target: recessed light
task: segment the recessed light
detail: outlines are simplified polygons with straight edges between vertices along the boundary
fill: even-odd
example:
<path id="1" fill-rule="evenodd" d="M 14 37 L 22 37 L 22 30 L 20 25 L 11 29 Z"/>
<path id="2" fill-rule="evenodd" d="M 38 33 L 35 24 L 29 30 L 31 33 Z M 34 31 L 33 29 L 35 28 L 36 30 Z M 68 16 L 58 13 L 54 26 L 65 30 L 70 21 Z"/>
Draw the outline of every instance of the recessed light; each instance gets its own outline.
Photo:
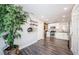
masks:
<path id="1" fill-rule="evenodd" d="M 65 18 L 67 16 L 63 15 L 62 17 Z"/>
<path id="2" fill-rule="evenodd" d="M 65 7 L 64 10 L 65 10 L 69 9 Z"/>
<path id="3" fill-rule="evenodd" d="M 40 16 L 43 18 L 44 18 L 44 16 Z"/>
<path id="4" fill-rule="evenodd" d="M 47 21 L 49 20 L 47 19 L 46 19 Z"/>

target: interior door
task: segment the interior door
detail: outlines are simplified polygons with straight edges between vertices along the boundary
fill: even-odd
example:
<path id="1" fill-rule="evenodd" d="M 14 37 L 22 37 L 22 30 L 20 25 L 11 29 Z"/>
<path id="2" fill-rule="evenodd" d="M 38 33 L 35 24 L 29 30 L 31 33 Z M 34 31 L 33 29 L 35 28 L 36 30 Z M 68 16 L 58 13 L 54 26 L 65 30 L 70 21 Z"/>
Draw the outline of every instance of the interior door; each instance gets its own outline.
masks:
<path id="1" fill-rule="evenodd" d="M 77 27 L 78 25 L 78 56 L 79 54 L 79 14 L 78 16 L 78 22 L 77 20 L 78 24 Z"/>
<path id="2" fill-rule="evenodd" d="M 72 19 L 72 32 L 71 39 L 72 37 L 71 43 L 72 41 L 72 47 L 71 47 L 74 54 L 77 54 L 78 52 L 78 21 L 76 15 L 74 15 Z"/>

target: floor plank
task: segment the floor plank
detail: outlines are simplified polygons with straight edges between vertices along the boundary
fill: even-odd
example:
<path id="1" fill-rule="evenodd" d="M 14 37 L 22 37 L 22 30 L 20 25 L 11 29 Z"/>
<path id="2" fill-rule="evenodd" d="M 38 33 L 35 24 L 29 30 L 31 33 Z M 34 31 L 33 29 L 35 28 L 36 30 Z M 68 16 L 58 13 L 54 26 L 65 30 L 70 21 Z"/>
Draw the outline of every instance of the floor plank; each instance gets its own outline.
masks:
<path id="1" fill-rule="evenodd" d="M 32 45 L 21 50 L 21 55 L 72 55 L 72 53 L 68 48 L 68 41 L 67 40 L 55 39 L 56 38 L 49 39 L 49 38 L 45 40 L 40 40 L 36 43 Z"/>

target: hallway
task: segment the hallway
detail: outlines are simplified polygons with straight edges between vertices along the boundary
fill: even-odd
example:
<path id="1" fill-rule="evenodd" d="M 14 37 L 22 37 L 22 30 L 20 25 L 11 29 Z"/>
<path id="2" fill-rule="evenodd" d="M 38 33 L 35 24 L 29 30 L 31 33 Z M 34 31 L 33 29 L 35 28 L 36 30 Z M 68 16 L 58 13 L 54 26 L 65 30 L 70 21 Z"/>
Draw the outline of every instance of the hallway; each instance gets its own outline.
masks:
<path id="1" fill-rule="evenodd" d="M 21 6 L 23 8 L 23 11 L 25 11 L 29 13 L 29 18 L 27 18 L 27 19 L 25 18 L 26 20 L 25 20 L 26 22 L 21 25 L 21 29 L 19 29 L 17 30 L 18 27 L 16 27 L 14 26 L 14 29 L 12 28 L 13 32 L 16 33 L 16 30 L 17 30 L 17 35 L 15 35 L 14 34 L 12 35 L 11 42 L 8 40 L 9 38 L 7 40 L 4 40 L 5 38 L 3 38 L 7 36 L 8 37 L 9 33 L 5 35 L 2 35 L 3 34 L 5 33 L 5 30 L 3 31 L 3 29 L 1 30 L 1 38 L 3 40 L 4 44 L 2 44 L 1 40 L 0 43 L 2 44 L 1 47 L 2 49 L 1 49 L 1 52 L 3 52 L 2 54 L 4 55 L 6 53 L 3 51 L 7 49 L 3 49 L 3 45 L 5 44 L 5 45 L 9 45 L 10 48 L 10 46 L 9 43 L 12 43 L 14 47 L 14 45 L 17 45 L 18 46 L 18 49 L 15 48 L 15 50 L 17 50 L 18 52 L 20 52 L 21 55 L 77 55 L 78 54 L 79 55 L 79 26 L 78 25 L 79 25 L 79 20 L 78 20 L 79 19 L 79 5 L 74 5 L 74 4 L 20 4 L 19 6 Z M 4 26 L 4 30 L 6 28 L 8 29 L 8 27 L 5 27 L 8 26 L 8 25 L 6 25 L 7 23 L 5 23 L 6 21 L 5 21 L 6 18 L 4 18 L 4 22 L 2 24 L 4 24 L 5 26 Z M 14 23 L 17 23 L 17 26 L 19 26 L 16 20 L 18 19 L 18 18 L 15 20 L 15 22 L 11 23 L 13 25 Z M 14 51 L 14 54 L 13 53 L 11 53 L 13 55 L 16 54 L 16 51 Z M 15 38 L 15 37 L 17 37 L 17 35 L 20 36 L 19 38 Z M 11 25 L 9 25 L 10 27 L 13 27 Z M 20 33 L 20 35 L 18 35 L 18 33 Z M 55 38 L 51 38 L 51 37 L 55 37 Z M 10 52 L 13 52 L 13 51 L 10 51 Z M 2 25 L 1 28 L 3 27 Z M 5 15 L 6 13 L 4 13 Z M 8 30 L 6 32 L 8 32 Z M 22 30 L 21 32 L 20 30 Z M 13 40 L 12 38 L 14 38 Z M 6 48 L 6 46 L 4 46 Z M 12 22 L 13 20 L 11 22 Z M 18 22 L 20 22 L 18 21 Z M 15 29 L 16 28 L 16 30 Z M 15 32 L 14 31 L 15 30 Z M 8 43 L 8 42 L 10 42 Z M 7 47 L 7 48 L 9 48 Z M 6 7 L 7 8 L 7 7 Z M 3 10 L 2 10 L 3 11 Z M 23 13 L 22 13 L 23 14 Z M 8 17 L 7 18 L 8 18 Z M 11 18 L 11 17 L 10 18 Z M 2 19 L 3 20 L 3 19 Z M 7 20 L 8 20 L 8 19 Z M 10 20 L 10 19 L 9 19 Z M 24 22 L 24 21 L 23 21 Z M 19 30 L 19 31 L 18 31 Z M 10 32 L 10 31 L 9 31 Z M 11 37 L 11 36 L 10 36 Z M 51 38 L 51 39 L 50 39 Z M 6 43 L 5 42 L 6 42 Z M 13 42 L 13 43 L 12 42 Z M 12 48 L 13 49 L 13 48 Z M 69 49 L 70 48 L 70 49 Z M 18 54 L 19 54 L 19 53 Z"/>
<path id="2" fill-rule="evenodd" d="M 51 41 L 48 37 L 48 40 L 47 38 L 45 42 L 45 40 L 40 40 L 36 43 L 32 45 L 21 50 L 21 55 L 72 55 L 72 53 L 68 48 L 68 41 L 67 40 L 55 39 L 52 38 Z"/>
<path id="3" fill-rule="evenodd" d="M 72 55 L 71 51 L 68 49 L 68 44 L 71 44 L 69 43 L 68 42 L 69 38 L 68 34 L 70 34 L 69 29 L 70 31 L 70 26 L 69 28 L 70 22 L 69 22 L 71 19 L 71 13 L 73 6 L 73 4 L 53 4 L 55 5 L 51 4 L 51 5 L 46 4 L 44 5 L 40 4 L 36 5 L 29 4 L 27 5 L 22 5 L 25 11 L 27 10 L 27 11 L 32 13 L 35 15 L 31 15 L 30 13 L 30 17 L 33 19 L 27 21 L 27 23 L 28 24 L 24 25 L 23 30 L 24 30 L 22 34 L 22 37 L 20 41 L 16 41 L 17 45 L 18 44 L 21 51 L 21 54 L 24 55 Z M 41 39 L 45 39 L 47 37 L 52 37 L 53 31 L 55 32 L 55 36 L 53 36 L 57 39 L 52 39 L 50 40 L 49 38 L 45 40 L 41 40 Z M 33 30 L 34 31 L 29 32 L 27 31 L 30 26 Z"/>

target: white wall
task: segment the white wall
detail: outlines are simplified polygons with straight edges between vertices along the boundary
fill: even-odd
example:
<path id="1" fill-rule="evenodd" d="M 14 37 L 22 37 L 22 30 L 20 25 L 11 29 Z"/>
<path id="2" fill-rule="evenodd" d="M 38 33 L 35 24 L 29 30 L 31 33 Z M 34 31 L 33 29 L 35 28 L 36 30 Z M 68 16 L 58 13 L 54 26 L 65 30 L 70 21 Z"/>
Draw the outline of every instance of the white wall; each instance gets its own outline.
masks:
<path id="1" fill-rule="evenodd" d="M 38 39 L 44 39 L 44 23 L 43 22 L 38 20 Z"/>
<path id="2" fill-rule="evenodd" d="M 44 34 L 43 29 L 43 22 L 40 21 L 36 19 L 31 19 L 38 22 L 37 25 L 39 26 L 35 27 L 34 26 L 34 31 L 32 32 L 27 32 L 27 28 L 31 25 L 29 25 L 29 21 L 25 24 L 22 26 L 23 30 L 23 32 L 21 32 L 21 36 L 22 36 L 20 40 L 20 38 L 15 40 L 15 44 L 18 44 L 20 49 L 24 48 L 30 45 L 35 43 L 36 42 L 41 39 L 43 39 L 43 35 L 44 37 L 43 32 Z"/>
<path id="3" fill-rule="evenodd" d="M 23 25 L 22 29 L 23 27 L 23 32 L 21 32 L 21 39 L 16 40 L 18 39 L 15 40 L 15 44 L 18 44 L 20 48 L 20 49 L 25 47 L 36 41 L 37 41 L 37 32 L 36 31 L 34 32 L 29 32 L 31 33 L 27 32 L 27 28 L 29 27 L 29 24 L 26 24 L 24 25 Z"/>
<path id="4" fill-rule="evenodd" d="M 23 30 L 23 32 L 20 32 L 22 37 L 18 39 L 17 40 L 16 38 L 14 43 L 18 45 L 19 45 L 19 49 L 21 49 L 31 45 L 32 44 L 33 44 L 39 40 L 42 39 L 44 39 L 44 29 L 43 31 L 44 27 L 43 29 L 44 25 L 42 21 L 41 21 L 33 15 L 31 13 L 30 15 L 31 19 L 39 23 L 36 24 L 39 26 L 35 27 L 37 26 L 33 26 L 34 31 L 32 32 L 27 32 L 27 30 L 30 25 L 29 20 L 26 22 L 28 23 L 26 23 L 22 26 Z M 27 11 L 26 5 L 20 5 L 22 6 L 24 11 Z"/>
<path id="5" fill-rule="evenodd" d="M 22 26 L 23 30 L 23 32 L 20 32 L 22 37 L 18 39 L 17 40 L 16 38 L 14 43 L 18 45 L 19 45 L 19 49 L 21 49 L 31 45 L 32 44 L 33 44 L 39 40 L 44 38 L 43 35 L 44 37 L 43 26 L 44 26 L 42 21 L 41 21 L 32 15 L 30 15 L 31 19 L 39 23 L 36 24 L 39 26 L 33 26 L 34 31 L 32 32 L 27 32 L 28 27 L 30 27 L 30 23 L 28 18 L 28 22 L 26 23 Z M 23 10 L 28 11 L 26 5 L 20 5 L 23 6 Z M 29 13 L 31 13 L 30 11 Z"/>

